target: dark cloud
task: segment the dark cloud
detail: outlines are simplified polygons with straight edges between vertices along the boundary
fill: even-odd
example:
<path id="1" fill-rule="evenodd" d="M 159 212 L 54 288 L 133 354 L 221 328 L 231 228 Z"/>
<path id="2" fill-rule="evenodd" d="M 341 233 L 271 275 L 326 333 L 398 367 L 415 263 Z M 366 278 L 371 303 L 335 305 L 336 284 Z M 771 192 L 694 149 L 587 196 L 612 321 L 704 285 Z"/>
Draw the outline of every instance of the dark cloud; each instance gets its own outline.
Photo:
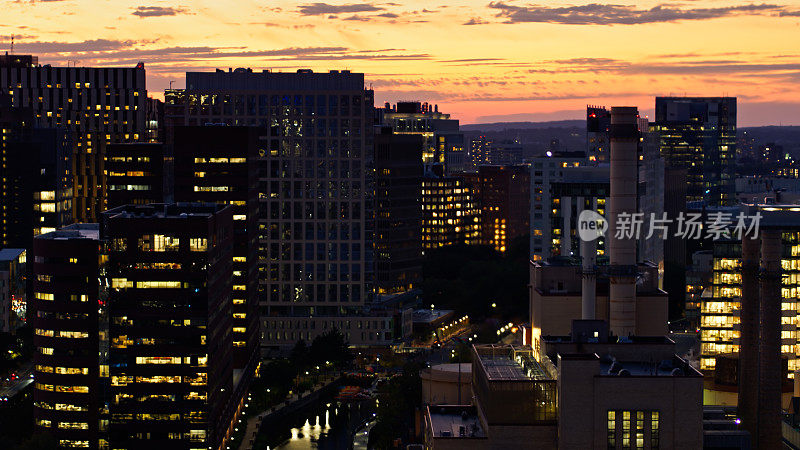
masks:
<path id="1" fill-rule="evenodd" d="M 187 12 L 186 9 L 182 8 L 165 7 L 155 6 L 141 6 L 136 8 L 132 14 L 141 18 L 150 17 L 173 16 Z"/>
<path id="2" fill-rule="evenodd" d="M 474 18 L 470 18 L 467 22 L 463 23 L 463 25 L 478 25 L 490 23 L 488 22 L 476 17 L 472 17 Z"/>
<path id="3" fill-rule="evenodd" d="M 785 11 L 783 6 L 771 4 L 751 4 L 711 8 L 681 8 L 674 5 L 664 4 L 648 9 L 638 9 L 632 5 L 603 4 L 595 3 L 583 5 L 560 7 L 551 7 L 538 5 L 518 6 L 499 1 L 490 3 L 489 7 L 498 11 L 497 16 L 506 19 L 504 23 L 551 23 L 581 25 L 630 25 L 691 20 L 702 20 L 741 15 L 760 15 L 774 13 L 794 15 Z"/>
<path id="4" fill-rule="evenodd" d="M 447 63 L 453 63 L 457 62 L 459 63 L 466 62 L 471 63 L 475 62 L 496 61 L 502 61 L 505 59 L 499 58 L 470 58 L 466 59 L 462 59 L 442 60 L 438 62 Z"/>
<path id="5" fill-rule="evenodd" d="M 337 5 L 333 5 L 325 3 L 310 3 L 310 4 L 299 5 L 298 12 L 303 15 L 335 15 L 343 13 L 375 12 L 384 10 L 385 8 L 376 6 L 369 3 L 361 3 Z"/>
<path id="6" fill-rule="evenodd" d="M 549 74 L 566 73 L 613 73 L 623 75 L 717 76 L 723 75 L 749 77 L 761 77 L 783 79 L 800 72 L 800 62 L 794 62 L 781 59 L 777 62 L 754 62 L 732 59 L 672 59 L 668 62 L 635 62 L 609 58 L 574 58 L 560 60 L 542 61 L 526 72 L 531 73 Z"/>
<path id="7" fill-rule="evenodd" d="M 343 20 L 350 21 L 369 21 L 370 19 L 369 17 L 354 15 L 353 15 L 343 19 Z M 329 17 L 333 19 L 338 18 L 335 16 Z"/>
<path id="8" fill-rule="evenodd" d="M 23 52 L 36 53 L 62 53 L 85 52 L 96 52 L 111 51 L 126 48 L 132 45 L 135 41 L 127 41 L 100 39 L 89 40 L 78 42 L 44 42 L 40 41 L 26 42 L 20 42 L 15 39 L 15 50 Z"/>
<path id="9" fill-rule="evenodd" d="M 383 14 L 378 14 L 377 17 L 390 18 L 397 18 L 401 17 L 397 14 L 393 13 L 381 13 Z"/>
<path id="10" fill-rule="evenodd" d="M 800 17 L 800 11 L 781 11 L 779 15 L 781 17 Z"/>

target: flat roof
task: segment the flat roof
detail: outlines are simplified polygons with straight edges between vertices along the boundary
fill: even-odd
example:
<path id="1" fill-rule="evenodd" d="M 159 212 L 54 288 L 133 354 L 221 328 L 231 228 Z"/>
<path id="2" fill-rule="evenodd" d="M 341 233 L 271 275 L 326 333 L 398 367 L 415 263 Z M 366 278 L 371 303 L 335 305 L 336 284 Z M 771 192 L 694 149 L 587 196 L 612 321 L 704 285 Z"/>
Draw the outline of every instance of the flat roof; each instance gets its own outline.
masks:
<path id="1" fill-rule="evenodd" d="M 212 203 L 186 202 L 179 202 L 166 204 L 162 203 L 141 205 L 128 205 L 122 206 L 108 210 L 102 213 L 103 217 L 116 218 L 178 218 L 201 217 L 208 217 L 224 209 L 227 205 Z"/>
<path id="2" fill-rule="evenodd" d="M 12 261 L 17 259 L 25 250 L 20 248 L 6 248 L 1 250 L 0 251 L 0 261 Z"/>
<path id="3" fill-rule="evenodd" d="M 600 375 L 613 376 L 619 376 L 619 371 L 625 369 L 630 376 L 637 376 L 670 377 L 674 376 L 685 377 L 702 377 L 703 375 L 676 356 L 672 360 L 647 362 L 649 361 L 618 361 L 600 360 Z M 608 372 L 615 365 L 613 373 Z"/>
<path id="4" fill-rule="evenodd" d="M 99 225 L 96 223 L 89 223 L 87 224 L 74 224 L 52 232 L 37 236 L 36 239 L 60 240 L 77 239 L 84 239 L 99 240 Z"/>
<path id="5" fill-rule="evenodd" d="M 434 438 L 454 438 L 458 439 L 483 438 L 487 438 L 474 407 L 470 406 L 460 406 L 446 405 L 444 406 L 429 406 L 428 411 L 432 432 Z"/>
<path id="6" fill-rule="evenodd" d="M 412 321 L 420 323 L 430 323 L 448 316 L 449 315 L 453 314 L 453 310 L 425 309 L 414 310 L 412 317 Z"/>
<path id="7" fill-rule="evenodd" d="M 528 352 L 515 352 L 514 347 L 506 346 L 482 346 L 475 349 L 480 363 L 489 381 L 522 381 L 551 380 L 552 378 L 542 365 Z"/>

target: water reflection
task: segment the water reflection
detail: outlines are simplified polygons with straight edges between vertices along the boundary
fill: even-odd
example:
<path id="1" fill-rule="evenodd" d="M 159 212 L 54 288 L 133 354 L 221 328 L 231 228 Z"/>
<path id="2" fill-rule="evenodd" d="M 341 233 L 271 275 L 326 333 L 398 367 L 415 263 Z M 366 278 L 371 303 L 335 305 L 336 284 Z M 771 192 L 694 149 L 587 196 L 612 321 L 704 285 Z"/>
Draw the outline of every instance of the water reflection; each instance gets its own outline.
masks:
<path id="1" fill-rule="evenodd" d="M 329 450 L 348 448 L 352 443 L 352 434 L 359 425 L 374 412 L 374 401 L 363 401 L 355 403 L 341 403 L 333 400 L 333 396 L 327 396 L 285 417 L 266 422 L 262 425 L 261 434 L 254 448 L 258 450 Z"/>

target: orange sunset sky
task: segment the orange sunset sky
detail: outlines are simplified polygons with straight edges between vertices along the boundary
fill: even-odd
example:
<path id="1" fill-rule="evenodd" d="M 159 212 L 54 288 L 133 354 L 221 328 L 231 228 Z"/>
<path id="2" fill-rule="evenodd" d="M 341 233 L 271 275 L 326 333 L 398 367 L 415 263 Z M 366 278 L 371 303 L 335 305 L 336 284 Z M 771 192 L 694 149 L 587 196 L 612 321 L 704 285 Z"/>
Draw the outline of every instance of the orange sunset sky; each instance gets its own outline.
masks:
<path id="1" fill-rule="evenodd" d="M 343 69 L 366 73 L 366 84 L 376 90 L 376 102 L 414 99 L 436 103 L 463 123 L 581 118 L 586 104 L 639 106 L 645 113 L 652 112 L 655 95 L 727 95 L 739 97 L 739 125 L 800 124 L 800 1 L 744 2 L 737 0 L 647 1 L 613 0 L 609 3 L 570 1 L 438 1 L 398 0 L 391 2 L 293 2 L 277 0 L 180 1 L 76 0 L 0 0 L 0 51 L 8 50 L 11 35 L 15 35 L 15 53 L 39 54 L 40 62 L 66 66 L 69 59 L 86 66 L 129 66 L 145 61 L 150 95 L 161 98 L 170 81 L 183 88 L 185 71 L 238 67 L 292 71 L 298 68 Z"/>

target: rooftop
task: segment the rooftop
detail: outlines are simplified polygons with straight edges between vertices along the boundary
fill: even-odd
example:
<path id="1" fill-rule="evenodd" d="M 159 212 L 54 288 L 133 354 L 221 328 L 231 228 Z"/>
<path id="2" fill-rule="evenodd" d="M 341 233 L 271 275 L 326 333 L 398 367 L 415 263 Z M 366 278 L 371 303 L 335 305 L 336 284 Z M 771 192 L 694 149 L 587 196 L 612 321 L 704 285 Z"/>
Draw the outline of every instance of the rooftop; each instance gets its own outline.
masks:
<path id="1" fill-rule="evenodd" d="M 412 321 L 418 323 L 431 323 L 441 319 L 445 318 L 454 313 L 453 310 L 425 309 L 420 309 L 413 312 Z"/>
<path id="2" fill-rule="evenodd" d="M 431 431 L 434 438 L 468 438 L 487 438 L 483 429 L 476 411 L 473 406 L 462 406 L 446 405 L 444 406 L 432 406 L 428 407 L 429 422 L 431 427 Z"/>
<path id="3" fill-rule="evenodd" d="M 78 239 L 84 239 L 99 240 L 99 225 L 96 223 L 88 223 L 86 224 L 74 224 L 52 232 L 37 236 L 37 239 L 59 240 Z"/>
<path id="4" fill-rule="evenodd" d="M 215 204 L 211 203 L 180 203 L 163 204 L 131 205 L 121 206 L 104 212 L 102 215 L 108 218 L 141 218 L 145 217 L 156 218 L 178 218 L 201 217 L 208 217 L 224 209 L 226 205 Z"/>
<path id="5" fill-rule="evenodd" d="M 512 346 L 485 345 L 475 347 L 475 353 L 489 381 L 521 381 L 550 380 L 554 378 L 545 365 L 550 361 L 545 356 L 546 362 L 542 364 L 534 358 L 529 350 Z"/>
<path id="6" fill-rule="evenodd" d="M 0 261 L 4 262 L 11 261 L 18 259 L 21 254 L 25 252 L 25 249 L 13 248 L 7 248 L 0 250 Z"/>

